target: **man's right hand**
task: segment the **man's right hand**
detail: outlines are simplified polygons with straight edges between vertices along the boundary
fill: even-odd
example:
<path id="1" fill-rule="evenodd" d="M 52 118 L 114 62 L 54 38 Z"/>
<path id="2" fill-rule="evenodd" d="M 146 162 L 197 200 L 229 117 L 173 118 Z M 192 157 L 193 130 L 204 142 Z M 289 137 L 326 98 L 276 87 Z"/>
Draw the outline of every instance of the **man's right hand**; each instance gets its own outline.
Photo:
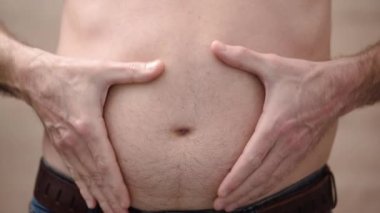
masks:
<path id="1" fill-rule="evenodd" d="M 103 115 L 103 108 L 109 88 L 115 84 L 138 83 L 151 81 L 164 72 L 164 65 L 160 60 L 149 63 L 126 63 L 90 60 L 81 60 L 59 56 L 42 51 L 33 49 L 34 55 L 33 60 L 24 60 L 24 63 L 18 64 L 25 72 L 21 75 L 17 75 L 17 82 L 20 94 L 33 108 L 37 113 L 43 124 L 50 140 L 67 166 L 68 170 L 76 183 L 89 208 L 94 208 L 97 201 L 104 212 L 125 212 L 130 204 L 130 200 L 126 185 L 121 174 L 115 154 L 108 137 Z"/>

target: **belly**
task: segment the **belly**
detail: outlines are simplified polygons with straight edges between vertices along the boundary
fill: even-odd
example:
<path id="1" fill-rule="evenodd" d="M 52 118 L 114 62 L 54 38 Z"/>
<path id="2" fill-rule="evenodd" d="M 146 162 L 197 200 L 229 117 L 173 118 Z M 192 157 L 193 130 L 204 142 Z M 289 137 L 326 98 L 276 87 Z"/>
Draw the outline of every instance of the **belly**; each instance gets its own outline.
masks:
<path id="1" fill-rule="evenodd" d="M 257 120 L 261 112 L 263 100 L 263 90 L 261 85 L 255 77 L 229 68 L 216 61 L 211 54 L 208 48 L 193 43 L 191 50 L 172 47 L 178 50 L 175 55 L 166 58 L 166 73 L 155 81 L 147 84 L 123 86 L 117 86 L 111 90 L 107 103 L 105 116 L 111 139 L 114 146 L 128 186 L 132 196 L 132 205 L 137 207 L 166 209 L 176 207 L 186 208 L 195 207 L 210 207 L 216 195 L 217 187 L 234 163 L 252 134 Z"/>
<path id="2" fill-rule="evenodd" d="M 108 4 L 104 1 L 83 8 L 82 1 L 66 1 L 58 53 L 62 55 L 85 58 L 97 58 L 124 61 L 146 61 L 160 58 L 165 63 L 166 69 L 165 73 L 153 82 L 133 85 L 119 85 L 111 88 L 106 103 L 104 114 L 110 138 L 112 142 L 131 196 L 131 205 L 137 208 L 148 210 L 189 209 L 198 209 L 211 208 L 219 185 L 239 156 L 254 131 L 258 119 L 261 113 L 264 97 L 263 87 L 255 76 L 223 65 L 212 55 L 209 46 L 214 39 L 219 39 L 228 43 L 242 45 L 264 52 L 273 52 L 281 55 L 318 60 L 329 58 L 329 21 L 328 1 L 309 2 L 312 6 L 296 0 L 291 4 L 277 4 L 259 1 L 193 1 L 143 1 L 114 1 L 118 4 Z M 292 174 L 276 187 L 275 191 L 285 187 L 317 169 L 327 161 L 334 134 L 333 128 L 313 151 Z M 44 156 L 50 164 L 65 172 L 65 168 L 57 155 L 46 141 Z M 299 16 L 305 17 L 300 21 Z"/>

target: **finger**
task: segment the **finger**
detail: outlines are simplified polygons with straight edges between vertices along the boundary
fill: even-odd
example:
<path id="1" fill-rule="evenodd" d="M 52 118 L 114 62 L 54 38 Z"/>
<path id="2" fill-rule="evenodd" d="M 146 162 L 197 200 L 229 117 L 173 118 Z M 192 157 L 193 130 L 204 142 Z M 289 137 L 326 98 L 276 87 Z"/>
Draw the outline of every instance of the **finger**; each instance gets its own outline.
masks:
<path id="1" fill-rule="evenodd" d="M 265 186 L 267 182 L 272 176 L 273 172 L 277 169 L 283 160 L 288 156 L 289 152 L 282 149 L 282 141 L 276 140 L 276 144 L 270 151 L 260 167 L 251 174 L 237 189 L 232 192 L 227 196 L 222 198 L 218 201 L 220 206 L 231 206 L 233 203 L 235 208 L 237 207 L 237 201 L 238 201 L 245 197 L 252 191 L 259 190 Z"/>
<path id="2" fill-rule="evenodd" d="M 307 135 L 307 129 L 301 129 L 295 134 L 291 134 L 287 137 L 280 136 L 274 147 L 266 158 L 264 164 L 258 170 L 239 187 L 240 191 L 239 193 L 232 192 L 236 195 L 231 195 L 232 199 L 228 198 L 230 203 L 226 209 L 227 210 L 231 211 L 235 208 L 242 205 L 247 204 L 247 200 L 252 202 L 258 199 L 260 196 L 269 192 L 275 184 L 279 184 L 293 169 L 300 158 L 305 155 L 306 151 L 308 150 L 308 146 L 302 143 Z"/>
<path id="3" fill-rule="evenodd" d="M 91 209 L 95 208 L 96 206 L 96 201 L 94 197 L 90 192 L 89 189 L 86 184 L 80 177 L 79 175 L 76 175 L 76 178 L 74 179 L 75 183 L 79 189 L 80 193 L 85 201 L 88 208 Z M 75 175 L 72 171 L 71 173 L 73 178 Z"/>
<path id="4" fill-rule="evenodd" d="M 290 154 L 290 150 L 285 148 L 284 141 L 278 140 L 275 145 L 268 154 L 263 163 L 248 179 L 241 185 L 227 197 L 224 198 L 224 203 L 227 207 L 226 210 L 231 211 L 237 207 L 243 205 L 248 195 L 258 192 L 263 193 L 267 192 L 268 184 L 272 179 L 276 179 L 277 183 L 280 183 L 282 177 L 273 175 L 276 170 L 277 170 Z M 251 196 L 249 200 L 254 202 L 257 197 L 256 197 Z"/>
<path id="5" fill-rule="evenodd" d="M 257 169 L 261 164 L 269 151 L 272 147 L 274 143 L 274 136 L 272 132 L 274 124 L 265 118 L 267 117 L 263 114 L 260 118 L 256 127 L 256 129 L 244 149 L 241 155 L 233 166 L 231 170 L 224 179 L 218 189 L 218 196 L 225 197 L 243 183 L 245 179 Z"/>
<path id="6" fill-rule="evenodd" d="M 103 210 L 114 209 L 121 209 L 120 205 L 114 194 L 106 191 L 110 190 L 107 185 L 107 181 L 104 177 L 108 173 L 98 169 L 94 157 L 90 150 L 88 145 L 92 141 L 86 141 L 87 137 L 91 138 L 91 134 L 89 132 L 85 132 L 87 128 L 74 124 L 77 126 L 71 126 L 72 131 L 69 134 L 68 131 L 61 131 L 58 137 L 62 140 L 58 144 L 59 151 L 69 165 L 73 168 L 71 169 L 73 178 L 77 182 L 82 180 L 87 188 L 82 191 L 90 191 L 90 192 L 100 204 Z M 91 205 L 88 207 L 94 208 L 93 202 L 90 201 Z M 74 132 L 79 130 L 79 134 Z M 82 133 L 88 133 L 85 135 Z"/>
<path id="7" fill-rule="evenodd" d="M 88 208 L 95 209 L 97 201 L 103 212 L 125 212 L 126 208 L 122 208 L 113 194 L 108 190 L 103 190 L 99 187 L 98 183 L 99 179 L 95 176 L 95 181 L 93 175 L 91 175 L 91 171 L 89 171 L 82 164 L 78 164 L 74 167 L 79 171 L 77 173 L 73 166 L 69 166 L 69 170 L 71 175 L 79 189 L 82 196 L 85 200 Z M 72 162 L 76 158 L 77 154 L 72 155 L 69 151 L 64 153 L 65 158 Z M 77 163 L 81 160 L 77 159 Z M 113 197 L 113 199 L 109 199 Z"/>
<path id="8" fill-rule="evenodd" d="M 91 163 L 96 166 L 96 171 L 95 175 L 98 179 L 96 183 L 100 189 L 102 191 L 107 194 L 107 197 L 110 203 L 115 204 L 115 208 L 121 208 L 125 209 L 129 207 L 129 195 L 119 167 L 116 158 L 115 153 L 108 138 L 105 124 L 103 119 L 99 116 L 98 120 L 97 120 L 92 123 L 96 124 L 90 129 L 92 129 L 91 133 L 85 134 L 88 140 L 87 147 L 90 151 L 94 161 L 87 163 Z"/>
<path id="9" fill-rule="evenodd" d="M 303 158 L 304 154 L 302 153 L 296 153 L 294 154 L 289 154 L 280 162 L 278 166 L 271 174 L 265 183 L 263 183 L 257 188 L 251 191 L 244 196 L 241 197 L 241 199 L 230 205 L 226 207 L 226 211 L 232 211 L 238 207 L 248 205 L 256 201 L 266 194 L 270 192 L 274 188 L 276 184 L 278 184 L 293 171 L 299 160 Z M 273 154 L 272 156 L 278 156 L 281 151 L 281 148 L 278 148 Z"/>
<path id="10" fill-rule="evenodd" d="M 102 69 L 101 74 L 97 74 L 97 79 L 101 79 L 109 84 L 138 83 L 147 82 L 152 80 L 158 77 L 164 70 L 164 66 L 163 62 L 159 60 L 156 60 L 149 63 L 119 63 L 115 62 L 105 65 Z"/>
<path id="11" fill-rule="evenodd" d="M 266 60 L 265 55 L 241 46 L 235 46 L 227 45 L 219 41 L 214 41 L 211 45 L 212 50 L 219 60 L 220 60 L 228 65 L 236 68 L 242 70 L 249 72 L 258 76 L 264 81 L 267 76 L 268 72 L 270 72 L 267 65 L 268 64 Z"/>
<path id="12" fill-rule="evenodd" d="M 82 158 L 81 159 L 78 157 L 78 152 L 82 153 L 79 156 L 90 156 L 89 150 L 84 147 L 83 143 L 79 143 L 82 144 L 78 146 L 74 150 L 70 148 L 61 148 L 60 153 L 64 160 L 63 160 L 66 164 L 72 177 L 77 185 L 80 189 L 82 197 L 86 199 L 88 195 L 97 201 L 91 200 L 86 200 L 86 205 L 87 203 L 88 208 L 96 208 L 96 201 L 103 204 L 102 209 L 110 211 L 111 207 L 107 204 L 108 197 L 104 196 L 104 192 L 103 194 L 98 187 L 97 182 L 97 178 L 96 171 L 94 168 L 93 164 L 88 164 L 91 158 L 89 160 Z M 87 191 L 90 195 L 86 194 L 82 194 L 82 192 L 86 193 Z M 93 179 L 95 175 L 95 180 Z"/>
<path id="13" fill-rule="evenodd" d="M 72 152 L 68 150 L 62 151 L 62 149 L 60 153 L 69 170 L 71 176 L 74 180 L 75 184 L 77 185 L 80 190 L 82 196 L 85 200 L 88 208 L 92 209 L 96 207 L 96 202 L 100 202 L 104 203 L 104 200 L 106 200 L 105 196 L 99 192 L 96 188 L 94 188 L 92 183 L 91 176 L 88 170 L 82 163 L 80 159 L 78 159 L 77 155 Z M 112 209 L 108 206 L 105 206 L 104 209 Z M 86 199 L 89 196 L 91 196 L 91 200 Z"/>
<path id="14" fill-rule="evenodd" d="M 96 200 L 95 199 L 91 194 L 83 179 L 80 178 L 78 174 L 73 167 L 66 159 L 61 149 L 62 147 L 62 142 L 57 142 L 56 140 L 60 138 L 62 138 L 58 135 L 60 134 L 55 128 L 47 127 L 45 125 L 46 131 L 45 132 L 51 142 L 53 142 L 53 146 L 66 166 L 70 175 L 79 189 L 82 196 L 85 201 L 88 208 L 95 208 L 96 204 Z"/>
<path id="15" fill-rule="evenodd" d="M 93 195 L 90 193 L 89 189 L 86 184 L 81 175 L 78 174 L 78 173 L 68 161 L 67 161 L 65 156 L 60 151 L 59 153 L 61 158 L 69 172 L 70 175 L 74 181 L 76 185 L 79 189 L 80 193 L 85 201 L 88 208 L 95 208 L 96 206 L 96 201 Z M 82 168 L 78 170 L 83 170 Z"/>

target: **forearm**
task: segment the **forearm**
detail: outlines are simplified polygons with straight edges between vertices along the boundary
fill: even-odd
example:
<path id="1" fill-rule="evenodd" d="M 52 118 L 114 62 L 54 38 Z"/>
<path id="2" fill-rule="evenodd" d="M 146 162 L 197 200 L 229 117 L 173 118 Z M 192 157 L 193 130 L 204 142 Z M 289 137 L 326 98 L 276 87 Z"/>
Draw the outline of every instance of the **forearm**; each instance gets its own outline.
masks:
<path id="1" fill-rule="evenodd" d="M 347 105 L 343 107 L 342 114 L 346 113 L 350 111 L 364 106 L 373 104 L 380 101 L 380 43 L 379 43 L 354 56 L 342 60 L 346 61 L 346 63 L 339 72 L 340 79 L 336 79 L 338 82 L 341 78 L 344 83 L 344 87 L 347 92 L 345 95 L 345 102 L 343 102 Z M 339 82 L 335 84 L 340 85 Z"/>
<path id="2" fill-rule="evenodd" d="M 378 44 L 361 53 L 361 56 L 366 64 L 362 65 L 364 69 L 367 69 L 367 73 L 365 82 L 364 82 L 362 94 L 359 102 L 360 104 L 365 105 L 373 104 L 380 101 L 380 41 Z"/>
<path id="3" fill-rule="evenodd" d="M 6 33 L 3 25 L 0 22 L 0 90 L 1 92 L 5 92 L 8 94 L 15 95 L 15 93 L 13 89 L 11 89 L 12 80 L 10 79 L 12 78 L 11 73 L 14 68 L 13 67 L 11 48 L 10 40 L 8 35 Z"/>
<path id="4" fill-rule="evenodd" d="M 29 61 L 36 55 L 36 51 L 32 48 L 28 47 L 17 41 L 7 32 L 4 26 L 0 22 L 0 92 L 19 98 L 21 98 L 24 96 L 20 90 L 20 85 L 23 84 L 19 81 L 23 78 L 23 74 L 27 71 L 26 67 Z"/>

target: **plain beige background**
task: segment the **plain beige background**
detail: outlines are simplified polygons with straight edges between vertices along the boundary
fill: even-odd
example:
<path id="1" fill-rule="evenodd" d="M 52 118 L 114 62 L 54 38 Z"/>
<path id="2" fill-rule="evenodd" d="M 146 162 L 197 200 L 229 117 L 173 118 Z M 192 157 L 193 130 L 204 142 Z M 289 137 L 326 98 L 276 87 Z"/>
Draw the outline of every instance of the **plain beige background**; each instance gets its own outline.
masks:
<path id="1" fill-rule="evenodd" d="M 338 206 L 334 212 L 341 213 L 361 212 L 365 213 L 380 212 L 380 145 L 380 105 L 354 111 L 341 119 L 336 140 L 330 161 L 331 166 L 335 172 L 338 190 Z M 40 154 L 42 131 L 42 127 L 32 110 L 26 104 L 13 99 L 0 97 L 0 213 L 5 212 L 14 213 L 27 212 L 27 206 L 32 194 L 33 185 Z M 41 0 L 0 0 L 0 18 L 18 38 L 34 46 L 53 52 L 58 38 L 60 11 L 63 1 Z M 333 23 L 332 52 L 333 56 L 345 55 L 356 52 L 373 43 L 380 40 L 380 0 L 333 0 Z"/>

